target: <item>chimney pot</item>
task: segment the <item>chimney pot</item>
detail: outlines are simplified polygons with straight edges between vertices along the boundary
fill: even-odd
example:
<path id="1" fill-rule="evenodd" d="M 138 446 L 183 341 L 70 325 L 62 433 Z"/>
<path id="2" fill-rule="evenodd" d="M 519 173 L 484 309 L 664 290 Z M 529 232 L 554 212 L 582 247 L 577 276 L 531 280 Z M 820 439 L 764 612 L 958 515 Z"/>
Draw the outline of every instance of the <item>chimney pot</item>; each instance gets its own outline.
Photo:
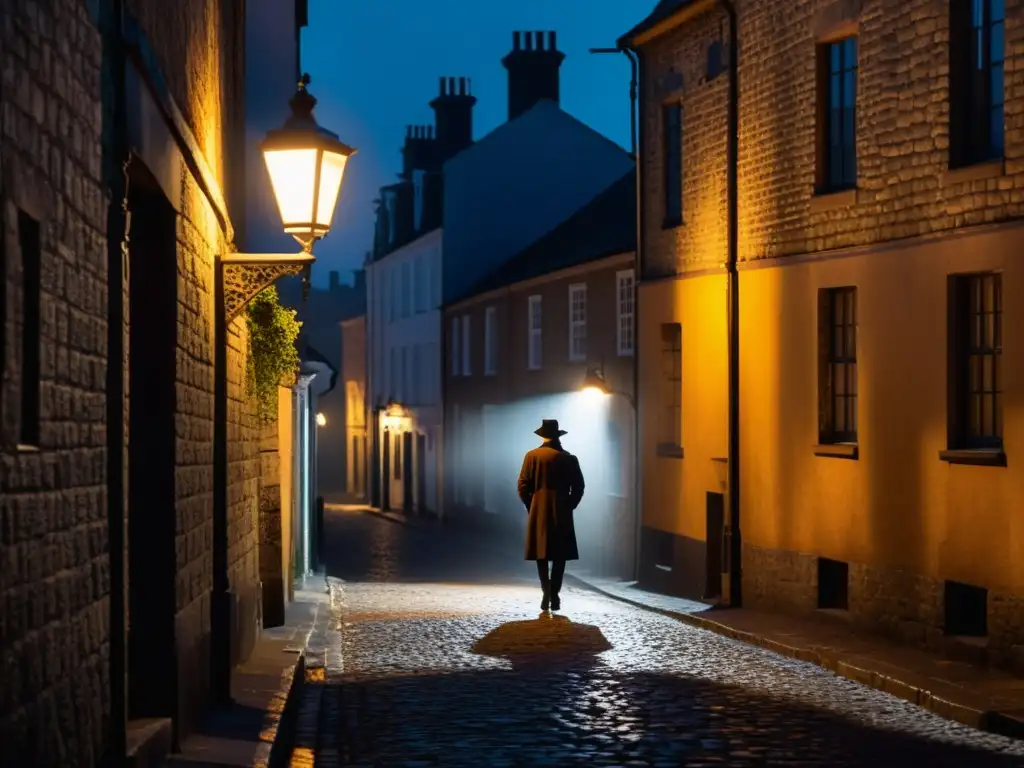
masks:
<path id="1" fill-rule="evenodd" d="M 409 125 L 407 125 L 406 134 L 406 138 L 408 138 L 412 136 L 413 126 Z"/>
<path id="2" fill-rule="evenodd" d="M 445 93 L 446 81 L 444 77 L 440 77 L 439 84 L 439 94 L 443 96 Z"/>
<path id="3" fill-rule="evenodd" d="M 459 95 L 466 95 L 466 77 L 459 77 Z"/>
<path id="4" fill-rule="evenodd" d="M 517 51 L 520 50 L 521 44 L 521 37 L 519 31 L 513 31 L 513 50 Z"/>
<path id="5" fill-rule="evenodd" d="M 450 77 L 448 86 L 450 95 L 455 96 L 456 94 L 456 77 Z"/>
<path id="6" fill-rule="evenodd" d="M 527 31 L 524 32 L 525 42 L 524 48 L 529 51 L 533 49 L 533 39 L 532 32 Z"/>
<path id="7" fill-rule="evenodd" d="M 542 31 L 535 32 L 536 46 L 536 50 L 544 50 L 544 32 Z"/>
<path id="8" fill-rule="evenodd" d="M 556 31 L 551 31 L 547 34 L 549 34 L 549 49 L 553 51 L 557 50 L 556 37 Z"/>

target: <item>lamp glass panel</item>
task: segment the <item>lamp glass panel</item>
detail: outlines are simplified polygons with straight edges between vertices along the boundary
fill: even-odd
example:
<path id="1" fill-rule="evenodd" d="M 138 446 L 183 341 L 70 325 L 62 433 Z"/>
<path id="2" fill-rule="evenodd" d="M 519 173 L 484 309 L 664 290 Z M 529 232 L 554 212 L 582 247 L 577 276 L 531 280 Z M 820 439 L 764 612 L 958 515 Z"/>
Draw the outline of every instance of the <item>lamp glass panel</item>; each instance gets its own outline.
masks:
<path id="1" fill-rule="evenodd" d="M 318 150 L 314 148 L 269 150 L 263 153 L 281 217 L 286 232 L 308 230 L 312 222 L 315 176 Z"/>
<path id="2" fill-rule="evenodd" d="M 317 204 L 316 223 L 320 228 L 329 229 L 332 221 L 339 194 L 347 158 L 345 155 L 331 152 L 323 152 L 321 163 L 319 198 Z"/>

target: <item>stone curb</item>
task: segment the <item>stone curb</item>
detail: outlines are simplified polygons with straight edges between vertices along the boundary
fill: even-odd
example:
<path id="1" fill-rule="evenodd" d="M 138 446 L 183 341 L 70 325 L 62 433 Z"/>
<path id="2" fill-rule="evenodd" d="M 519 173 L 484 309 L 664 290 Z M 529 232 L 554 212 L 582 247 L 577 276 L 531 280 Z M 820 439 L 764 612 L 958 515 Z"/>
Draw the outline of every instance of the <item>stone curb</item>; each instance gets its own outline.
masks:
<path id="1" fill-rule="evenodd" d="M 948 699 L 919 686 L 859 665 L 838 655 L 786 644 L 758 634 L 733 628 L 705 617 L 653 606 L 622 596 L 593 584 L 578 576 L 568 573 L 565 578 L 583 588 L 636 607 L 672 618 L 692 626 L 710 631 L 750 645 L 761 647 L 783 656 L 811 663 L 857 683 L 885 692 L 916 705 L 946 719 L 955 721 L 980 730 L 1017 739 L 1024 739 L 1024 721 L 1013 714 L 980 708 Z"/>

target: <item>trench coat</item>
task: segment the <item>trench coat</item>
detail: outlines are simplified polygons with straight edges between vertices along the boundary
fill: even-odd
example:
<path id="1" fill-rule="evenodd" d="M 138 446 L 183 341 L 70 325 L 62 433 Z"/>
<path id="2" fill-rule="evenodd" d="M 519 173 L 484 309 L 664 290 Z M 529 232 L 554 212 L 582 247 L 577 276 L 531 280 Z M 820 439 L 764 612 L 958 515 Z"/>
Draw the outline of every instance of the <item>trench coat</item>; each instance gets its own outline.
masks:
<path id="1" fill-rule="evenodd" d="M 573 515 L 584 494 L 584 481 L 578 458 L 564 449 L 556 440 L 531 450 L 525 455 L 518 481 L 518 494 L 528 513 L 525 552 L 525 560 L 575 560 L 579 558 L 574 526 Z"/>

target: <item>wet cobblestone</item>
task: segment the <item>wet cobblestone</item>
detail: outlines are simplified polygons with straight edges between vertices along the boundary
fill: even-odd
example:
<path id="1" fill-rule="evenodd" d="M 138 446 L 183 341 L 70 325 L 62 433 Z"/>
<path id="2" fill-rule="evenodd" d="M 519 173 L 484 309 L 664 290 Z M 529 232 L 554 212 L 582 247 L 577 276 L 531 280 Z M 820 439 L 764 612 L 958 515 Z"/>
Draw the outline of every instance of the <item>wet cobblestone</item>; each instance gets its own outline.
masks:
<path id="1" fill-rule="evenodd" d="M 327 521 L 328 569 L 334 575 L 328 651 L 315 750 L 315 766 L 647 766 L 651 767 L 797 765 L 858 766 L 1024 766 L 1024 743 L 980 732 L 942 719 L 894 697 L 835 676 L 815 666 L 783 657 L 578 588 L 564 588 L 562 615 L 540 617 L 532 564 L 475 550 L 463 540 L 351 512 L 331 514 Z"/>

